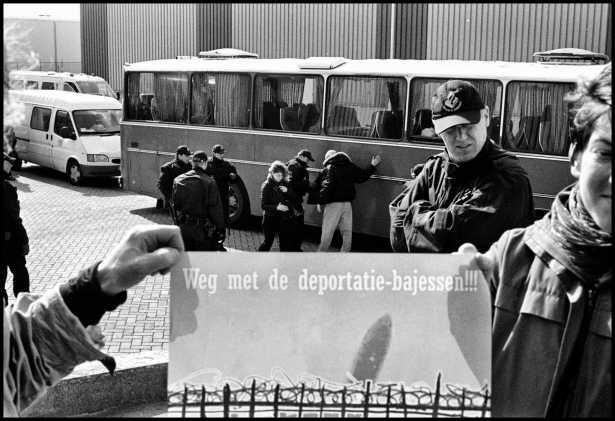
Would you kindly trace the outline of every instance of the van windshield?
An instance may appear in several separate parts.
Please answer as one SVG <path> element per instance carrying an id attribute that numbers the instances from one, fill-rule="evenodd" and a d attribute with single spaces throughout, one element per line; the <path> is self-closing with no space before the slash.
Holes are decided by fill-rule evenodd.
<path id="1" fill-rule="evenodd" d="M 106 96 L 116 98 L 115 94 L 109 85 L 105 82 L 93 82 L 79 81 L 75 83 L 77 84 L 81 93 L 97 95 Z"/>
<path id="2" fill-rule="evenodd" d="M 87 135 L 108 135 L 115 134 L 120 132 L 120 123 L 122 111 L 113 109 L 111 110 L 81 110 L 73 112 L 73 118 L 80 136 Z"/>

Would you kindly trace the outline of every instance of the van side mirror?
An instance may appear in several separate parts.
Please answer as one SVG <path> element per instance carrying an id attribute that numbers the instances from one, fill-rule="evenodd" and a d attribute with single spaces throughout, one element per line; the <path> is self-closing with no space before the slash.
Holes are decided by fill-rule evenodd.
<path id="1" fill-rule="evenodd" d="M 73 140 L 76 140 L 76 135 L 73 130 L 72 130 L 67 126 L 62 126 L 59 131 L 59 135 L 63 138 L 69 138 Z"/>
<path id="2" fill-rule="evenodd" d="M 116 91 L 116 99 L 119 100 L 120 100 L 120 91 Z"/>

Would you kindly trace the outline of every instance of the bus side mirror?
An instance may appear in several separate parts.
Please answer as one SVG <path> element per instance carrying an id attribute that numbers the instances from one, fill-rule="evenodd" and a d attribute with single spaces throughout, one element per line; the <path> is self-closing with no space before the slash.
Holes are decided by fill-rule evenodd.
<path id="1" fill-rule="evenodd" d="M 66 126 L 62 126 L 59 131 L 59 135 L 63 138 L 69 138 L 73 140 L 76 140 L 76 134 L 70 128 Z"/>

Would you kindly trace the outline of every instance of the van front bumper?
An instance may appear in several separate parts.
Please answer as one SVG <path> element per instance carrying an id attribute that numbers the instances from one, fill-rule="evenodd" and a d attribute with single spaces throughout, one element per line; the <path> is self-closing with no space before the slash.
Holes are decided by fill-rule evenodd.
<path id="1" fill-rule="evenodd" d="M 121 176 L 120 166 L 119 164 L 103 165 L 89 165 L 81 164 L 81 170 L 83 177 L 96 177 L 117 176 Z"/>

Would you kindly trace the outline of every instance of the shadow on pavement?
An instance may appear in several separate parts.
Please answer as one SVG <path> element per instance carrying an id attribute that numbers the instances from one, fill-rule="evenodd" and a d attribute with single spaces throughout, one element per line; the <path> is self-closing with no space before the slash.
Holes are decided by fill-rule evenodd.
<path id="1" fill-rule="evenodd" d="M 173 224 L 172 220 L 168 210 L 164 209 L 160 209 L 155 207 L 149 207 L 147 208 L 134 209 L 129 211 L 132 214 L 136 215 L 153 222 L 160 224 Z"/>

